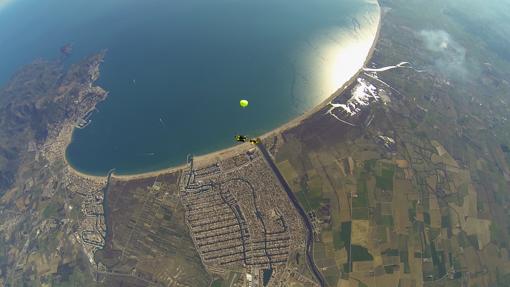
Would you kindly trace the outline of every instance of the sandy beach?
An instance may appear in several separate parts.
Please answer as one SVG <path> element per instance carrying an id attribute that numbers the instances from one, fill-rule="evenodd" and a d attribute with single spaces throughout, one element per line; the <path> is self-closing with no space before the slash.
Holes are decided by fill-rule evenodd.
<path id="1" fill-rule="evenodd" d="M 378 5 L 378 14 L 376 31 L 370 48 L 366 56 L 363 64 L 351 78 L 327 98 L 313 108 L 284 124 L 260 136 L 261 139 L 267 138 L 273 136 L 298 125 L 304 120 L 322 109 L 326 106 L 335 98 L 342 94 L 342 92 L 354 82 L 363 71 L 363 69 L 370 62 L 379 38 L 383 13 L 379 3 Z M 202 155 L 198 155 L 194 156 L 194 160 L 200 165 L 205 165 L 205 164 L 227 158 L 237 154 L 243 153 L 254 147 L 249 143 L 244 143 L 217 151 Z M 181 170 L 186 167 L 186 163 L 181 165 L 153 171 L 126 175 L 121 175 L 113 173 L 112 177 L 118 180 L 132 180 L 158 176 L 158 175 L 172 173 Z M 66 163 L 69 167 L 76 175 L 94 180 L 104 180 L 107 176 L 98 176 L 88 175 L 76 170 L 70 166 L 66 158 Z M 68 143 L 70 143 L 71 136 L 70 134 Z"/>
<path id="2" fill-rule="evenodd" d="M 60 132 L 58 136 L 57 142 L 65 142 L 64 148 L 61 152 L 62 154 L 61 156 L 64 161 L 66 166 L 68 167 L 68 171 L 72 174 L 79 177 L 92 181 L 97 182 L 105 182 L 108 176 L 99 176 L 87 174 L 79 171 L 73 168 L 71 164 L 68 161 L 66 154 L 65 154 L 67 146 L 71 143 L 73 133 L 75 129 L 73 123 L 68 123 Z"/>

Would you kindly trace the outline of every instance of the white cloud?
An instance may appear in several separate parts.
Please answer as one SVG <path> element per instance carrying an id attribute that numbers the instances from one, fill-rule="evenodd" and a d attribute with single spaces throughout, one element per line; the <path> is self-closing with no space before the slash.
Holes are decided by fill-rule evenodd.
<path id="1" fill-rule="evenodd" d="M 423 42 L 426 49 L 437 54 L 434 64 L 435 68 L 444 74 L 450 75 L 463 76 L 467 75 L 467 70 L 465 66 L 466 53 L 466 49 L 452 38 L 446 31 L 440 30 L 421 30 L 419 35 Z"/>

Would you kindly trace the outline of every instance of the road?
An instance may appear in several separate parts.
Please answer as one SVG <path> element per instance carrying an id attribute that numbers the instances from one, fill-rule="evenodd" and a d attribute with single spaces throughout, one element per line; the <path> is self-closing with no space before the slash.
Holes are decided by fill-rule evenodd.
<path id="1" fill-rule="evenodd" d="M 307 237 L 306 256 L 309 268 L 313 273 L 319 283 L 321 287 L 325 287 L 325 281 L 322 275 L 315 264 L 313 258 L 313 228 L 311 223 L 306 213 L 295 196 L 285 179 L 282 175 L 263 144 L 258 144 L 257 146 L 268 164 L 279 181 L 281 185 L 286 192 L 289 198 L 303 219 L 305 226 L 307 229 Z"/>

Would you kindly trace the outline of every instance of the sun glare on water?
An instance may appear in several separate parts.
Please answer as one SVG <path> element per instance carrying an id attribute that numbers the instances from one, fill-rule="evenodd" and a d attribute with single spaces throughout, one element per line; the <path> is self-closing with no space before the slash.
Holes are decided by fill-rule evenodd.
<path id="1" fill-rule="evenodd" d="M 339 29 L 333 30 L 326 34 L 331 35 L 335 35 L 335 38 L 318 40 L 323 42 L 320 54 L 322 55 L 317 68 L 320 74 L 320 83 L 323 93 L 320 99 L 315 99 L 321 101 L 328 97 L 340 88 L 362 68 L 376 36 L 377 29 L 377 25 L 379 21 L 379 12 L 378 10 L 368 15 L 363 15 L 357 18 L 361 24 L 359 29 L 353 30 Z"/>
<path id="2" fill-rule="evenodd" d="M 333 92 L 339 88 L 355 74 L 359 68 L 363 66 L 364 61 L 369 51 L 371 45 L 371 41 L 353 41 L 337 48 L 332 53 L 333 60 L 328 72 L 329 78 L 325 84 L 330 92 Z"/>
<path id="3" fill-rule="evenodd" d="M 377 21 L 375 25 L 371 24 L 364 25 L 362 29 L 358 31 L 349 31 L 346 36 L 342 37 L 345 41 L 332 47 L 328 47 L 328 58 L 333 59 L 325 68 L 326 73 L 324 86 L 328 87 L 327 89 L 331 94 L 338 89 L 352 77 L 363 66 L 367 56 L 373 43 L 377 27 Z"/>
<path id="4" fill-rule="evenodd" d="M 13 2 L 13 0 L 0 0 L 0 12 L 9 4 Z"/>

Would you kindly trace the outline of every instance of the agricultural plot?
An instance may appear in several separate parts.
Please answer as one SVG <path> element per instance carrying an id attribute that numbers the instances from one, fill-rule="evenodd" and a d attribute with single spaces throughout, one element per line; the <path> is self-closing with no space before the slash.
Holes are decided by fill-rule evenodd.
<path id="1" fill-rule="evenodd" d="M 470 94 L 474 99 L 490 90 L 502 95 L 502 89 L 466 83 L 444 78 L 439 74 L 417 73 L 410 69 L 397 69 L 376 75 L 391 87 L 376 87 L 389 95 L 391 103 L 383 106 L 375 104 L 355 117 L 347 119 L 357 127 L 344 126 L 336 120 L 326 117 L 322 111 L 303 121 L 301 125 L 283 132 L 281 147 L 275 156 L 286 178 L 296 189 L 300 202 L 316 221 L 316 234 L 315 253 L 316 259 L 330 286 L 503 286 L 504 278 L 510 278 L 508 259 L 508 216 L 502 203 L 510 201 L 508 194 L 508 144 L 497 146 L 486 139 L 492 136 L 485 133 L 474 134 L 473 129 L 483 130 L 481 118 L 490 121 L 487 116 L 463 101 L 463 94 Z M 419 43 L 418 33 L 423 26 L 424 16 L 415 9 L 437 15 L 437 25 L 466 41 L 472 41 L 451 18 L 441 12 L 444 7 L 441 1 L 422 3 L 418 1 L 384 0 L 381 5 L 389 8 L 385 17 L 396 22 L 383 22 L 381 37 L 371 64 L 376 67 L 398 63 L 405 57 L 423 65 L 434 61 L 434 57 L 410 43 Z M 394 139 L 394 146 L 386 146 L 377 140 L 380 136 Z M 334 100 L 341 102 L 346 93 Z M 340 274 L 334 278 L 332 270 Z M 477 53 L 488 53 L 481 48 Z"/>
<path id="2" fill-rule="evenodd" d="M 109 224 L 106 241 L 106 246 L 103 250 L 96 252 L 96 260 L 104 266 L 104 283 L 111 286 L 136 283 L 144 286 L 148 284 L 156 286 L 160 285 L 179 284 L 191 286 L 209 286 L 212 279 L 205 269 L 195 249 L 184 220 L 184 211 L 179 201 L 177 184 L 178 174 L 168 175 L 132 181 L 113 180 L 110 184 L 107 193 L 106 217 Z"/>

